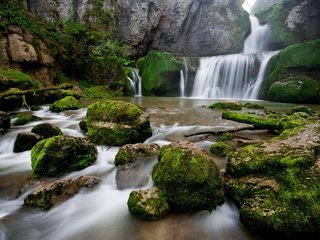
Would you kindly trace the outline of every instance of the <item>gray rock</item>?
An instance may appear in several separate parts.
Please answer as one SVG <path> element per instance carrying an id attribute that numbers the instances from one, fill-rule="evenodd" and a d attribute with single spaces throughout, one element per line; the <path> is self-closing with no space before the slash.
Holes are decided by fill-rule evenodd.
<path id="1" fill-rule="evenodd" d="M 37 134 L 30 132 L 22 132 L 18 134 L 14 143 L 14 147 L 13 151 L 16 153 L 30 150 L 43 138 Z"/>

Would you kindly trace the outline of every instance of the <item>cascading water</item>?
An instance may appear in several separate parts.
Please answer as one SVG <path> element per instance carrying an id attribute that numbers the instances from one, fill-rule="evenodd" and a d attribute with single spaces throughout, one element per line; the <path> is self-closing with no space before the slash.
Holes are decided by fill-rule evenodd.
<path id="1" fill-rule="evenodd" d="M 251 33 L 245 41 L 243 53 L 230 55 L 201 58 L 199 67 L 195 79 L 191 96 L 197 98 L 224 98 L 247 99 L 257 99 L 259 90 L 261 86 L 266 68 L 269 61 L 277 52 L 264 52 L 266 46 L 270 37 L 271 31 L 269 25 L 260 25 L 258 19 L 254 16 L 250 14 Z"/>
<path id="2" fill-rule="evenodd" d="M 187 61 L 185 57 L 183 57 L 184 66 L 184 70 L 181 70 L 180 73 L 180 97 L 186 97 L 186 88 L 188 80 L 188 65 Z"/>
<path id="3" fill-rule="evenodd" d="M 132 71 L 132 79 L 128 77 L 128 78 L 130 82 L 133 93 L 134 96 L 141 97 L 142 95 L 142 82 L 141 78 L 139 74 L 139 69 L 134 68 Z"/>

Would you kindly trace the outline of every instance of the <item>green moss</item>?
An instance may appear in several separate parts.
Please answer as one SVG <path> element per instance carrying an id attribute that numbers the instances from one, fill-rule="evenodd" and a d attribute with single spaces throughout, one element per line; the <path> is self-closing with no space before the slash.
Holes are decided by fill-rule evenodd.
<path id="1" fill-rule="evenodd" d="M 37 145 L 32 148 L 31 155 L 31 159 L 32 165 L 33 175 L 39 177 L 43 176 L 47 177 L 60 176 L 68 172 L 82 169 L 90 165 L 95 161 L 97 156 L 97 152 L 96 147 L 87 140 L 82 138 L 77 138 L 66 136 L 57 136 L 40 141 Z"/>
<path id="2" fill-rule="evenodd" d="M 14 122 L 14 125 L 17 126 L 24 125 L 30 122 L 40 120 L 42 119 L 36 116 L 31 113 L 24 113 L 20 115 L 19 116 Z"/>
<path id="3" fill-rule="evenodd" d="M 49 110 L 56 113 L 68 110 L 76 110 L 83 107 L 83 106 L 77 99 L 72 96 L 68 96 L 55 102 L 51 105 L 50 104 Z"/>
<path id="4" fill-rule="evenodd" d="M 226 156 L 230 155 L 230 154 L 233 150 L 234 149 L 227 144 L 222 142 L 218 142 L 211 145 L 210 150 L 210 152 L 216 155 L 221 156 Z"/>
<path id="5" fill-rule="evenodd" d="M 180 71 L 183 67 L 182 61 L 177 59 L 170 53 L 162 52 L 150 51 L 146 57 L 138 59 L 138 65 L 142 79 L 142 87 L 143 95 L 152 95 L 156 94 L 165 93 L 165 90 L 173 92 L 179 87 Z"/>
<path id="6" fill-rule="evenodd" d="M 25 90 L 28 89 L 43 87 L 41 83 L 33 79 L 28 75 L 17 70 L 9 69 L 4 69 L 0 68 L 0 91 L 9 90 L 7 89 L 13 88 L 17 88 Z"/>
<path id="7" fill-rule="evenodd" d="M 32 128 L 31 131 L 32 132 L 37 134 L 44 138 L 49 138 L 54 136 L 63 135 L 63 134 L 60 128 L 54 125 L 47 123 L 41 123 Z"/>
<path id="8" fill-rule="evenodd" d="M 225 109 L 234 110 L 241 110 L 242 108 L 242 107 L 241 103 L 235 102 L 217 102 L 219 103 L 215 103 L 209 106 L 210 109 L 218 109 L 227 110 Z"/>
<path id="9" fill-rule="evenodd" d="M 221 134 L 220 134 L 217 139 L 216 141 L 218 142 L 232 140 L 234 137 L 232 133 L 228 132 L 225 133 Z"/>
<path id="10" fill-rule="evenodd" d="M 159 162 L 153 167 L 152 178 L 155 183 L 160 186 L 168 200 L 170 206 L 178 210 L 187 211 L 206 209 L 211 211 L 213 209 L 224 202 L 223 191 L 222 187 L 223 185 L 219 171 L 214 162 L 207 154 L 198 149 L 190 148 L 190 149 L 179 146 L 179 144 L 174 144 L 162 147 L 159 157 Z"/>
<path id="11" fill-rule="evenodd" d="M 294 107 L 289 110 L 289 114 L 293 114 L 299 112 L 308 113 L 306 114 L 313 115 L 315 113 L 312 109 L 305 106 L 296 106 Z"/>
<path id="12" fill-rule="evenodd" d="M 244 109 L 245 108 L 252 109 L 265 109 L 265 107 L 259 104 L 255 103 L 247 103 L 243 104 Z"/>

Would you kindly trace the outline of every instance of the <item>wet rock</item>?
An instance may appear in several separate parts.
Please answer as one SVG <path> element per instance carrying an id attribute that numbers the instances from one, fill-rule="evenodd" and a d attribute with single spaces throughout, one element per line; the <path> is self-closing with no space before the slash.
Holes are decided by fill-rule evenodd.
<path id="1" fill-rule="evenodd" d="M 210 109 L 216 109 L 227 110 L 225 109 L 234 110 L 241 110 L 242 108 L 242 104 L 238 102 L 217 102 L 219 103 L 215 103 L 209 106 Z"/>
<path id="2" fill-rule="evenodd" d="M 304 237 L 310 238 L 319 236 L 320 230 L 320 225 L 316 223 L 320 222 L 320 205 L 317 199 L 320 195 L 320 165 L 318 153 L 320 148 L 320 127 L 318 123 L 306 125 L 284 131 L 279 137 L 257 144 L 247 146 L 229 156 L 226 173 L 227 177 L 227 193 L 240 207 L 240 221 L 252 231 L 261 233 L 269 236 L 273 236 L 301 238 Z"/>
<path id="3" fill-rule="evenodd" d="M 88 136 L 94 143 L 112 146 L 121 146 L 134 143 L 142 142 L 152 135 L 152 131 L 150 127 L 150 123 L 149 114 L 145 110 L 138 106 L 133 104 L 120 101 L 105 101 L 101 102 L 97 102 L 89 106 L 87 112 L 87 118 Z"/>
<path id="4" fill-rule="evenodd" d="M 68 96 L 55 102 L 51 105 L 50 104 L 49 110 L 56 113 L 68 110 L 76 110 L 82 108 L 83 106 L 77 99 L 72 96 Z"/>
<path id="5" fill-rule="evenodd" d="M 66 173 L 74 171 L 83 169 L 93 164 L 96 159 L 97 155 L 97 150 L 95 146 L 88 139 L 66 136 L 57 136 L 40 141 L 32 148 L 31 155 L 31 159 L 32 165 L 33 175 L 39 177 L 47 177 L 60 176 Z"/>
<path id="6" fill-rule="evenodd" d="M 311 115 L 315 113 L 312 109 L 305 106 L 298 106 L 291 108 L 289 112 L 289 114 L 293 114 L 299 112 L 307 113 L 307 114 Z"/>
<path id="7" fill-rule="evenodd" d="M 157 187 L 154 187 L 149 189 L 143 190 L 132 191 L 129 196 L 127 204 L 130 212 L 136 216 L 140 218 L 151 220 L 155 220 L 163 217 L 168 214 L 170 210 L 168 202 L 167 202 L 163 192 Z"/>
<path id="8" fill-rule="evenodd" d="M 18 134 L 15 140 L 14 145 L 13 151 L 16 153 L 31 150 L 41 139 L 42 141 L 42 137 L 37 134 L 30 132 L 22 132 Z"/>
<path id="9" fill-rule="evenodd" d="M 31 113 L 22 113 L 24 114 L 20 114 L 16 120 L 14 122 L 14 126 L 17 126 L 24 125 L 30 122 L 35 121 L 41 120 L 42 119 L 36 116 Z"/>
<path id="10" fill-rule="evenodd" d="M 32 193 L 27 196 L 24 201 L 24 206 L 41 208 L 43 210 L 48 210 L 60 203 L 61 203 L 71 198 L 80 191 L 81 188 L 93 188 L 101 182 L 98 178 L 91 176 L 82 176 L 76 180 L 70 179 L 58 180 L 51 183 L 42 183 L 34 189 Z"/>
<path id="11" fill-rule="evenodd" d="M 115 162 L 114 162 L 116 166 L 132 163 L 136 160 L 141 158 L 153 156 L 157 155 L 160 151 L 160 149 L 159 145 L 155 144 L 148 144 L 138 143 L 136 144 L 128 144 L 120 148 L 115 158 Z"/>
<path id="12" fill-rule="evenodd" d="M 210 152 L 216 155 L 221 156 L 227 156 L 231 154 L 231 152 L 235 150 L 231 146 L 226 143 L 222 142 L 218 142 L 213 144 L 212 144 L 210 148 Z"/>
<path id="13" fill-rule="evenodd" d="M 87 121 L 85 120 L 83 120 L 79 122 L 79 126 L 82 131 L 86 133 L 88 130 L 87 125 Z"/>
<path id="14" fill-rule="evenodd" d="M 47 123 L 41 123 L 32 128 L 31 132 L 35 133 L 39 135 L 44 138 L 49 138 L 54 136 L 63 135 L 63 134 L 60 128 L 54 125 Z"/>
<path id="15" fill-rule="evenodd" d="M 10 117 L 7 113 L 0 111 L 0 129 L 1 129 L 5 130 L 10 128 L 11 126 L 11 122 L 10 124 L 11 120 Z"/>
<path id="16" fill-rule="evenodd" d="M 196 146 L 192 143 L 188 142 L 177 142 L 161 148 L 158 162 L 154 167 L 152 173 L 152 179 L 165 193 L 168 202 L 172 208 L 184 211 L 205 210 L 211 211 L 219 205 L 223 204 L 224 198 L 223 181 L 220 172 L 212 158 L 207 153 Z"/>

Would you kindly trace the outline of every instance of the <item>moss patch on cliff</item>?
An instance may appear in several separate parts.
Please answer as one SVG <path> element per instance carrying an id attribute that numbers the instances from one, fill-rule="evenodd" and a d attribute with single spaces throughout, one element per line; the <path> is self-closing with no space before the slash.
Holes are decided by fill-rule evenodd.
<path id="1" fill-rule="evenodd" d="M 143 57 L 138 60 L 138 66 L 141 74 L 142 80 L 142 87 L 143 95 L 155 95 L 164 94 L 168 91 L 172 94 L 177 94 L 177 89 L 179 89 L 180 71 L 183 67 L 181 60 L 176 59 L 173 55 L 169 53 L 163 52 L 150 51 L 147 56 Z"/>

